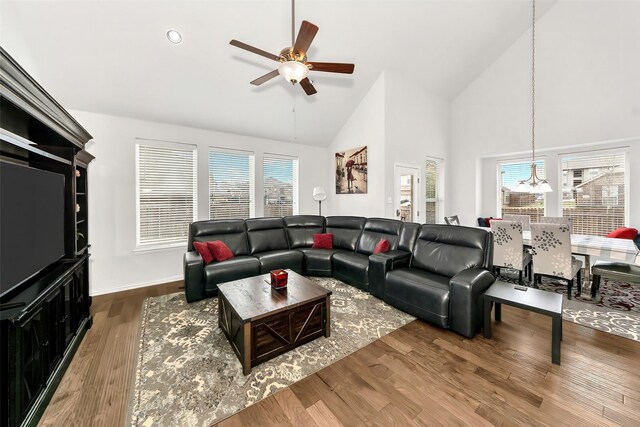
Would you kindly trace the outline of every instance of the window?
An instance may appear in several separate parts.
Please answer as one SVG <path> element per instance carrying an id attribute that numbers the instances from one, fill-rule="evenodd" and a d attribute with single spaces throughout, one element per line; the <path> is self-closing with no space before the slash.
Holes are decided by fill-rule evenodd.
<path id="1" fill-rule="evenodd" d="M 615 229 L 625 225 L 627 204 L 625 198 L 625 152 L 599 152 L 595 153 L 569 155 L 561 156 L 560 160 L 562 171 L 562 216 L 573 218 L 573 233 L 584 234 L 604 236 Z"/>
<path id="2" fill-rule="evenodd" d="M 255 209 L 254 196 L 255 192 L 254 183 L 254 155 L 250 152 L 216 149 L 209 152 L 209 211 L 210 219 L 226 219 L 239 218 L 243 219 L 255 217 Z"/>
<path id="3" fill-rule="evenodd" d="M 499 183 L 498 193 L 500 197 L 499 205 L 500 209 L 499 217 L 508 214 L 529 215 L 531 218 L 531 222 L 538 222 L 541 217 L 545 215 L 545 199 L 543 193 L 523 193 L 514 191 L 519 181 L 528 179 L 531 173 L 531 161 L 524 160 L 520 161 L 508 161 L 498 163 Z M 537 176 L 543 180 L 545 177 L 545 169 L 543 160 L 536 160 Z"/>
<path id="4" fill-rule="evenodd" d="M 171 245 L 184 243 L 187 239 L 189 224 L 196 219 L 197 203 L 196 146 L 155 142 L 147 144 L 136 144 L 137 246 Z"/>
<path id="5" fill-rule="evenodd" d="M 426 203 L 425 210 L 425 223 L 430 224 L 437 223 L 439 218 L 443 218 L 442 209 L 442 200 L 443 200 L 441 188 L 442 178 L 442 160 L 438 159 L 426 159 L 425 178 L 425 199 Z"/>
<path id="6" fill-rule="evenodd" d="M 298 160 L 295 158 L 289 158 L 265 154 L 263 162 L 264 192 L 264 216 L 284 216 L 297 214 L 298 210 L 297 196 L 298 192 L 297 184 L 298 174 Z"/>

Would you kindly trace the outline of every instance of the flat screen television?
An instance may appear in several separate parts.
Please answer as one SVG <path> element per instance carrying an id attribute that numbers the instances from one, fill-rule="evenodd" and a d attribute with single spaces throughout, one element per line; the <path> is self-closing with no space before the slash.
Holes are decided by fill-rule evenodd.
<path id="1" fill-rule="evenodd" d="M 0 161 L 0 296 L 4 295 L 64 256 L 64 201 L 65 175 Z"/>

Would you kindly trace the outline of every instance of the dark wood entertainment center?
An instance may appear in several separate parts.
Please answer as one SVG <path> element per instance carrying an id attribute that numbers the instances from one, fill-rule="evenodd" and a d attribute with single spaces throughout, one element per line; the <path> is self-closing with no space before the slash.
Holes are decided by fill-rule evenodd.
<path id="1" fill-rule="evenodd" d="M 25 71 L 5 50 L 0 47 L 0 161 L 58 173 L 65 177 L 64 200 L 64 257 L 0 297 L 1 391 L 0 424 L 9 426 L 36 425 L 91 323 L 89 285 L 88 205 L 87 168 L 94 157 L 83 149 L 92 136 Z"/>

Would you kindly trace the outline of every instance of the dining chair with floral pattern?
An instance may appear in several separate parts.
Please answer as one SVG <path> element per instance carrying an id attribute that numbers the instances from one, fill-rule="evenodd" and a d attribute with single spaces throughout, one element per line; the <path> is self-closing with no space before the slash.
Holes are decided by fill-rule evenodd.
<path id="1" fill-rule="evenodd" d="M 531 270 L 532 256 L 530 252 L 524 249 L 523 244 L 523 226 L 522 222 L 502 220 L 495 220 L 490 223 L 493 236 L 494 245 L 493 250 L 493 259 L 494 271 L 503 268 L 515 269 L 519 271 L 519 283 L 522 284 L 523 272 L 528 273 L 529 280 L 531 280 Z"/>
<path id="2" fill-rule="evenodd" d="M 535 223 L 531 225 L 531 239 L 533 259 L 533 263 L 534 283 L 540 283 L 543 276 L 567 281 L 568 287 L 568 299 L 572 299 L 572 289 L 575 277 L 577 280 L 577 293 L 581 294 L 581 270 L 583 263 L 572 256 L 571 247 L 571 235 L 569 226 L 565 224 Z"/>

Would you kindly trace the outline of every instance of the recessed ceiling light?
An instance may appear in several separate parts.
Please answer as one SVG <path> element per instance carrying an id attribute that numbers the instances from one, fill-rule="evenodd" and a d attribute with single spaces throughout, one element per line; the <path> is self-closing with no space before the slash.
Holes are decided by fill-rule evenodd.
<path id="1" fill-rule="evenodd" d="M 168 30 L 166 34 L 169 41 L 175 44 L 179 44 L 182 40 L 182 36 L 181 35 L 177 30 L 171 29 L 169 30 Z"/>

